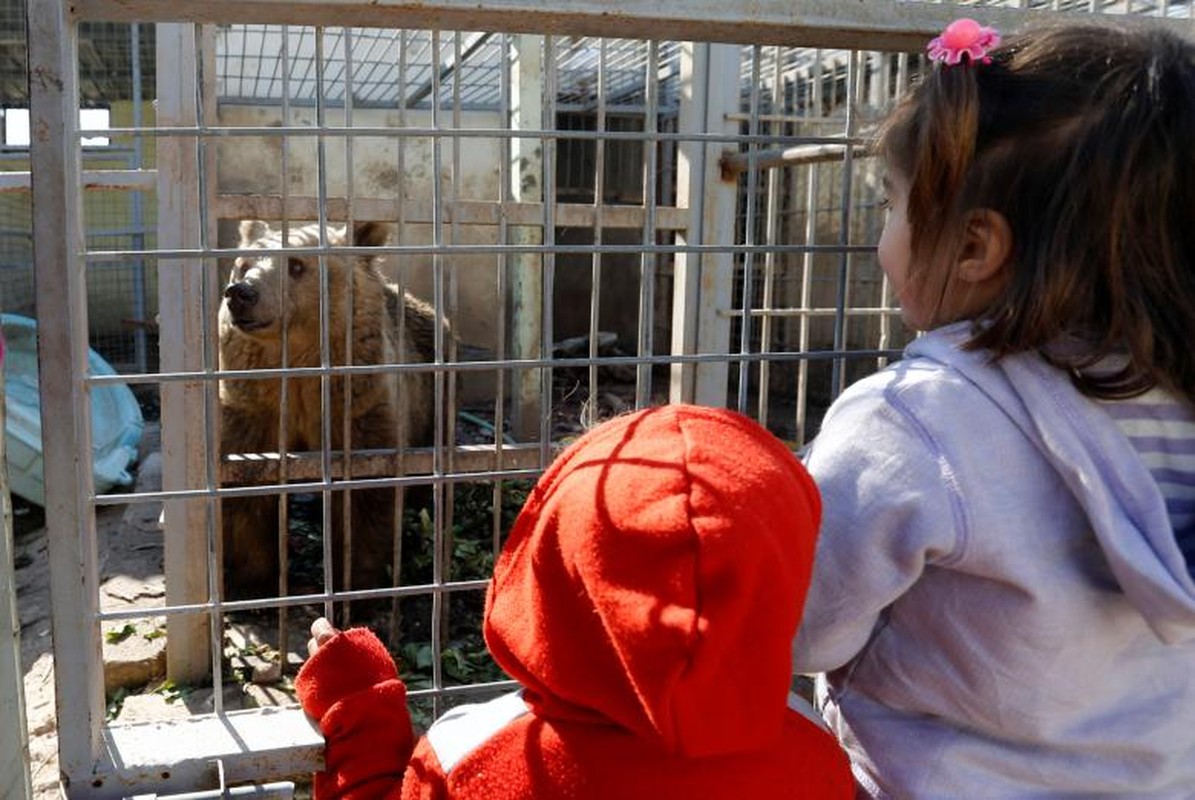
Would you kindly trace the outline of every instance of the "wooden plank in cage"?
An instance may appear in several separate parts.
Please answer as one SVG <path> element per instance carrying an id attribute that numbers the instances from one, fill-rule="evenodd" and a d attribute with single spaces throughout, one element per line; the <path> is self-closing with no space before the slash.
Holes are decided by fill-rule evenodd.
<path id="1" fill-rule="evenodd" d="M 276 453 L 238 454 L 222 458 L 220 469 L 220 484 L 242 484 L 275 483 L 284 479 L 295 481 L 317 481 L 323 478 L 320 452 L 289 452 L 284 455 Z M 493 473 L 502 470 L 528 470 L 542 468 L 540 445 L 504 445 L 500 451 L 493 445 L 458 445 L 453 452 L 454 474 Z M 357 450 L 350 454 L 348 473 L 355 479 L 406 476 L 428 476 L 434 473 L 434 450 L 425 448 L 400 453 L 393 450 Z M 327 477 L 336 480 L 345 478 L 344 452 L 332 450 Z M 285 472 L 280 470 L 285 460 Z"/>
<path id="2" fill-rule="evenodd" d="M 194 261 L 166 263 L 159 273 L 160 354 L 162 371 L 203 371 L 202 347 L 194 346 L 204 338 L 203 271 Z M 200 383 L 167 382 L 161 386 L 162 478 L 165 490 L 203 486 L 206 472 L 204 388 Z M 164 564 L 167 603 L 183 605 L 207 600 L 208 504 L 202 500 L 181 500 L 164 504 Z M 174 136 L 158 141 L 158 242 L 164 247 L 196 247 L 200 241 L 199 221 L 198 168 L 194 142 Z M 158 27 L 158 125 L 194 125 L 196 118 L 197 51 L 192 26 L 168 25 Z M 211 673 L 209 621 L 200 615 L 174 615 L 167 619 L 167 673 L 178 684 L 202 683 Z"/>
<path id="3" fill-rule="evenodd" d="M 52 618 L 60 770 L 67 781 L 87 784 L 100 751 L 100 734 L 105 712 L 102 672 L 94 667 L 102 661 L 98 605 L 98 570 L 96 562 L 96 520 L 90 501 L 93 492 L 89 398 L 85 380 L 88 359 L 86 270 L 83 262 L 84 236 L 79 196 L 81 167 L 77 138 L 77 28 L 66 4 L 53 0 L 32 0 L 28 6 L 30 93 L 31 163 L 38 167 L 32 174 L 34 267 L 39 318 L 38 363 L 55 367 L 39 370 L 45 493 L 45 514 L 51 572 Z"/>

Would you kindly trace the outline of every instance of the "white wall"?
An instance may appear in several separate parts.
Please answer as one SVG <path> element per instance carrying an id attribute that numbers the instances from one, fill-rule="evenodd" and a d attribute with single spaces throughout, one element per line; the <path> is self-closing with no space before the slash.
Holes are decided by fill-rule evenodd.
<path id="1" fill-rule="evenodd" d="M 400 215 L 415 217 L 430 208 L 434 182 L 434 138 L 420 136 L 407 138 L 353 137 L 351 148 L 351 196 L 394 202 L 392 214 L 379 221 L 395 223 L 391 241 L 397 244 L 432 244 L 434 235 L 430 224 L 407 221 L 398 226 Z M 498 256 L 490 254 L 454 257 L 451 264 L 457 275 L 454 323 L 462 343 L 491 350 L 495 349 L 496 323 Z M 220 141 L 217 152 L 217 184 L 221 193 L 276 196 L 282 192 L 283 137 L 229 137 Z M 461 138 L 458 154 L 452 137 L 440 139 L 440 193 L 445 200 L 499 202 L 501 142 L 490 138 Z M 319 195 L 318 146 L 316 136 L 287 138 L 287 191 L 291 197 Z M 432 256 L 416 254 L 397 263 L 393 257 L 383 260 L 383 270 L 422 298 L 432 298 Z M 349 195 L 347 138 L 331 136 L 325 138 L 326 196 L 341 199 Z M 280 125 L 281 108 L 228 104 L 219 108 L 220 124 L 236 126 Z M 496 243 L 498 230 L 495 226 L 454 226 L 446 221 L 443 227 L 444 243 L 475 244 Z M 375 128 L 399 128 L 402 120 L 395 110 L 353 109 L 353 126 Z M 498 112 L 462 112 L 461 128 L 498 128 L 501 122 Z M 291 108 L 291 126 L 316 126 L 316 108 Z M 406 127 L 431 128 L 431 111 L 408 111 L 404 114 Z M 236 221 L 230 221 L 221 228 L 221 245 L 236 246 Z M 345 125 L 343 109 L 327 109 L 325 126 Z M 459 164 L 459 178 L 454 182 L 454 163 Z"/>

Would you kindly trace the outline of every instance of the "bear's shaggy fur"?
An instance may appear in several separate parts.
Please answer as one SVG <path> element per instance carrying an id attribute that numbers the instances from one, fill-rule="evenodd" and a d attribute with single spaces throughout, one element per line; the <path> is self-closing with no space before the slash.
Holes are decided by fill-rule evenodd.
<path id="1" fill-rule="evenodd" d="M 351 394 L 348 425 L 344 420 L 346 376 L 334 375 L 330 381 L 330 404 L 325 406 L 320 376 L 289 376 L 285 383 L 287 417 L 280 421 L 284 382 L 279 378 L 228 378 L 219 383 L 221 454 L 319 451 L 323 445 L 324 417 L 330 416 L 331 450 L 393 449 L 399 446 L 426 446 L 433 443 L 435 415 L 432 372 L 357 373 L 347 378 Z M 223 370 L 321 366 L 321 272 L 317 256 L 281 255 L 282 235 L 261 221 L 245 221 L 240 224 L 241 248 L 262 249 L 262 256 L 237 258 L 219 312 L 219 367 Z M 325 257 L 328 284 L 327 345 L 330 366 L 428 362 L 434 359 L 435 314 L 432 307 L 385 281 L 373 258 Z M 278 495 L 227 499 L 222 502 L 224 583 L 229 598 L 271 595 L 277 590 L 279 568 Z M 394 488 L 351 491 L 351 589 L 387 586 L 397 525 Z M 386 229 L 376 222 L 355 225 L 351 244 L 342 230 L 328 230 L 328 245 L 380 246 L 386 243 Z M 345 588 L 343 559 L 344 491 L 334 491 L 332 514 L 336 588 Z M 288 247 L 315 247 L 320 243 L 317 224 L 288 230 Z M 445 319 L 445 344 L 452 334 Z"/>

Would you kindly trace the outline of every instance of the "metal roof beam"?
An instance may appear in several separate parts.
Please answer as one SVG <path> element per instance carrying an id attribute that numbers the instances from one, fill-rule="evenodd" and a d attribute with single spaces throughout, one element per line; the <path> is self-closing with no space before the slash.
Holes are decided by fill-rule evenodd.
<path id="1" fill-rule="evenodd" d="M 896 0 L 871 0 L 865 3 L 845 3 L 840 0 L 674 0 L 666 4 L 655 0 L 556 0 L 548 8 L 539 0 L 426 0 L 207 0 L 200 4 L 185 0 L 74 0 L 72 10 L 79 20 L 132 21 L 190 21 L 204 23 L 265 23 L 320 26 L 332 17 L 342 26 L 452 29 L 591 36 L 639 39 L 645 35 L 676 40 L 877 50 L 911 51 L 922 48 L 926 40 L 963 12 L 1010 31 L 1025 22 L 1025 10 Z M 1189 18 L 1170 22 L 1190 35 L 1195 25 Z M 1149 22 L 1149 17 L 1116 17 L 1130 24 Z M 1042 16 L 1057 16 L 1057 11 L 1031 11 Z"/>

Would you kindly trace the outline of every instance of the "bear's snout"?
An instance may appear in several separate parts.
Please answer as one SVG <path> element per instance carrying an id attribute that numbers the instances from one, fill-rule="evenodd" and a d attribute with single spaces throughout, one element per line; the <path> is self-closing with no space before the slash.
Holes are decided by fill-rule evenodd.
<path id="1" fill-rule="evenodd" d="M 257 289 L 247 282 L 241 281 L 228 284 L 224 291 L 224 296 L 229 302 L 230 307 L 234 312 L 250 308 L 258 303 L 259 293 Z"/>
<path id="2" fill-rule="evenodd" d="M 237 281 L 227 285 L 223 293 L 233 322 L 238 327 L 245 331 L 264 327 L 269 323 L 265 320 L 257 319 L 258 304 L 260 299 L 259 290 L 252 284 L 247 281 Z"/>

